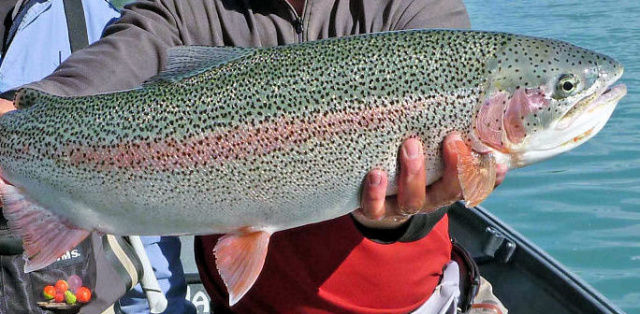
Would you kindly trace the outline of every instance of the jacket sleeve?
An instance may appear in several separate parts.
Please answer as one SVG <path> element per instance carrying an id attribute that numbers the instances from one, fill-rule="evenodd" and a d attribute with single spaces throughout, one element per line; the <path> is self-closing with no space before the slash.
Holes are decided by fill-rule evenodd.
<path id="1" fill-rule="evenodd" d="M 104 30 L 103 39 L 73 54 L 53 73 L 40 81 L 29 84 L 23 87 L 34 88 L 49 93 L 59 95 L 85 95 L 111 91 L 129 89 L 137 86 L 160 71 L 166 60 L 166 48 L 183 44 L 183 38 L 182 34 L 185 30 L 181 29 L 181 18 L 186 18 L 177 14 L 175 5 L 170 1 L 140 1 L 125 7 L 122 11 L 122 17 Z"/>

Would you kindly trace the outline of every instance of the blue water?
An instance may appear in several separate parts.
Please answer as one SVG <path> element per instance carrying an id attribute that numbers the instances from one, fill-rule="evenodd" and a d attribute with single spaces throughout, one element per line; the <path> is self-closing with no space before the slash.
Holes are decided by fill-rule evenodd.
<path id="1" fill-rule="evenodd" d="M 539 164 L 511 172 L 505 181 L 483 205 L 541 247 L 628 313 L 640 313 L 640 32 L 640 1 L 583 0 L 505 1 L 465 0 L 473 29 L 503 31 L 557 38 L 613 56 L 625 65 L 625 73 L 622 80 L 628 87 L 628 94 L 619 104 L 608 124 L 596 137 L 574 150 Z"/>

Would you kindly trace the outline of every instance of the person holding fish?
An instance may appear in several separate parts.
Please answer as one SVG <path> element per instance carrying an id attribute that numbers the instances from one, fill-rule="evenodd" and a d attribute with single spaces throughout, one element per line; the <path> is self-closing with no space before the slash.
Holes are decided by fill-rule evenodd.
<path id="1" fill-rule="evenodd" d="M 520 167 L 571 149 L 598 132 L 625 91 L 624 86 L 608 87 L 622 75 L 622 65 L 608 57 L 562 42 L 509 34 L 425 29 L 470 27 L 466 11 L 461 1 L 428 0 L 368 1 L 183 1 L 159 0 L 132 3 L 97 43 L 70 57 L 50 76 L 18 91 L 15 102 L 19 109 L 1 117 L 0 160 L 3 178 L 11 184 L 0 184 L 9 218 L 28 236 L 31 227 L 24 217 L 34 210 L 77 214 L 71 229 L 53 214 L 44 219 L 80 241 L 88 230 L 122 234 L 196 234 L 195 251 L 199 272 L 216 312 L 280 312 L 425 313 L 455 311 L 459 304 L 458 264 L 453 262 L 445 205 L 463 198 L 470 207 L 486 198 L 510 167 Z M 45 250 L 39 242 L 30 245 L 30 268 L 48 264 L 63 247 Z M 62 139 L 56 134 L 39 136 L 52 120 L 75 135 Z M 553 59 L 513 57 L 518 52 L 559 56 Z M 45 191 L 31 177 L 39 176 L 51 182 Z M 80 195 L 68 195 L 69 187 L 85 192 Z M 32 120 L 36 127 L 26 127 L 20 118 Z M 43 141 L 33 142 L 24 136 L 45 137 Z M 49 154 L 51 141 L 61 145 Z M 492 309 L 504 312 L 495 300 Z"/>

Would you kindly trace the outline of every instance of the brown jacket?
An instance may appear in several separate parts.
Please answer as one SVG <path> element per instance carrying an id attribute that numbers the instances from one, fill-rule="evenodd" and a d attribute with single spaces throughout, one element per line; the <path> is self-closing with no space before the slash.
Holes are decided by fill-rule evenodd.
<path id="1" fill-rule="evenodd" d="M 326 38 L 374 32 L 418 28 L 469 28 L 469 22 L 465 7 L 460 0 L 308 0 L 305 4 L 303 13 L 300 17 L 285 0 L 156 0 L 136 2 L 124 8 L 121 19 L 106 29 L 103 39 L 86 49 L 75 53 L 50 76 L 28 86 L 54 94 L 63 95 L 82 95 L 133 88 L 160 71 L 166 63 L 166 48 L 179 45 L 236 46 L 265 47 Z"/>

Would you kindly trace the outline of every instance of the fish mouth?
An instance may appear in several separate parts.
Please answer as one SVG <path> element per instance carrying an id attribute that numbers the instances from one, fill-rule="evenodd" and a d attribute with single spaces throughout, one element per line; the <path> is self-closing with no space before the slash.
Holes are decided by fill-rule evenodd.
<path id="1" fill-rule="evenodd" d="M 574 147 L 588 140 L 597 134 L 604 126 L 613 112 L 618 102 L 627 92 L 627 87 L 623 83 L 609 88 L 600 94 L 595 96 L 587 96 L 572 108 L 573 113 L 567 113 L 558 123 L 555 128 L 557 139 L 556 143 L 561 143 L 558 147 Z M 588 98 L 596 98 L 589 102 Z"/>
<path id="2" fill-rule="evenodd" d="M 615 105 L 626 94 L 627 90 L 626 85 L 622 84 L 618 84 L 618 85 L 610 87 L 600 94 L 596 93 L 587 96 L 575 104 L 558 122 L 556 126 L 556 130 L 564 130 L 572 125 L 584 115 L 589 114 L 603 107 L 610 105 Z"/>
<path id="3" fill-rule="evenodd" d="M 596 135 L 606 124 L 613 112 L 618 102 L 626 93 L 627 91 L 625 84 L 620 84 L 607 89 L 600 94 L 595 96 L 591 95 L 586 97 L 574 106 L 581 106 L 575 108 L 570 116 L 565 116 L 559 121 L 555 127 L 553 126 L 543 135 L 537 137 L 534 141 L 528 144 L 535 149 L 524 150 L 512 156 L 512 167 L 520 167 L 549 158 L 572 149 L 584 143 Z"/>
<path id="4" fill-rule="evenodd" d="M 623 83 L 615 86 L 608 88 L 594 101 L 584 108 L 574 117 L 569 125 L 574 125 L 575 131 L 570 133 L 575 134 L 560 145 L 561 147 L 566 146 L 574 147 L 585 142 L 597 134 L 604 126 L 613 112 L 618 102 L 627 92 L 627 87 Z M 562 119 L 559 124 L 562 124 Z"/>

